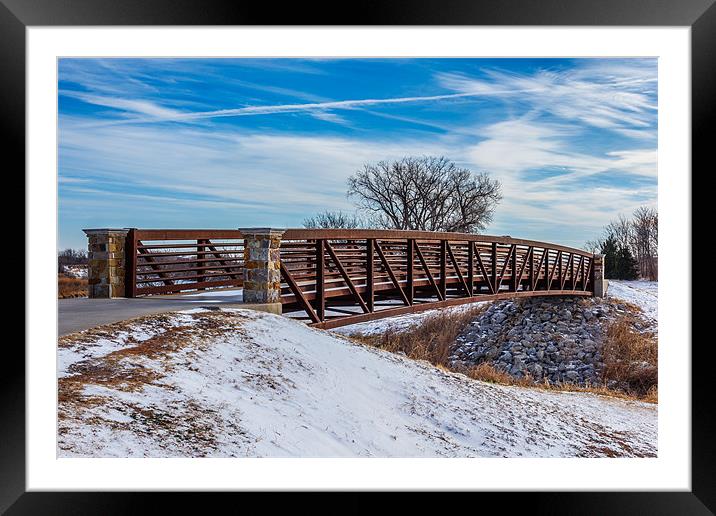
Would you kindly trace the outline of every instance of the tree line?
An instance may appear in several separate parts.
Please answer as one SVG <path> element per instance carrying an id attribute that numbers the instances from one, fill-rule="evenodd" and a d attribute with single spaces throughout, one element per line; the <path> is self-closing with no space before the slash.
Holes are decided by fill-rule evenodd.
<path id="1" fill-rule="evenodd" d="M 64 267 L 68 265 L 86 265 L 88 259 L 87 252 L 83 250 L 77 250 L 69 248 L 58 252 L 58 272 L 64 272 Z"/>
<path id="2" fill-rule="evenodd" d="M 596 240 L 587 242 L 586 247 L 593 252 L 598 252 L 605 255 L 605 277 L 616 279 L 634 279 L 641 277 L 654 281 L 658 280 L 658 211 L 654 208 L 643 206 L 635 210 L 630 218 L 620 215 L 617 219 L 612 221 L 604 228 L 602 236 Z"/>

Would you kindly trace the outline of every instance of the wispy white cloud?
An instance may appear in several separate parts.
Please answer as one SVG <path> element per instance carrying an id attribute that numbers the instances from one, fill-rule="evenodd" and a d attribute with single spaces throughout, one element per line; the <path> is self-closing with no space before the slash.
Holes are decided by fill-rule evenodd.
<path id="1" fill-rule="evenodd" d="M 574 121 L 600 128 L 627 131 L 633 134 L 638 129 L 653 127 L 656 104 L 656 69 L 651 64 L 635 61 L 629 64 L 601 62 L 591 62 L 563 71 L 540 70 L 530 74 L 523 74 L 493 70 L 483 70 L 485 77 L 478 78 L 462 73 L 440 73 L 435 76 L 443 87 L 459 93 L 498 97 L 513 102 L 526 104 L 539 112 L 546 112 L 560 119 Z"/>
<path id="2" fill-rule="evenodd" d="M 542 122 L 523 118 L 499 122 L 480 129 L 478 133 L 486 138 L 468 149 L 468 155 L 473 164 L 481 168 L 494 171 L 501 171 L 520 176 L 526 171 L 551 169 L 557 172 L 547 179 L 542 179 L 541 183 L 550 182 L 554 183 L 563 181 L 567 178 L 582 179 L 590 175 L 616 170 L 628 175 L 646 176 L 656 178 L 657 171 L 656 167 L 657 157 L 655 149 L 635 149 L 610 151 L 603 155 L 594 155 L 575 151 L 569 137 L 577 134 L 575 129 L 562 124 Z"/>
<path id="3" fill-rule="evenodd" d="M 503 224 L 509 219 L 511 225 L 537 224 L 543 227 L 570 226 L 598 233 L 603 225 L 619 213 L 629 213 L 642 204 L 654 204 L 656 198 L 657 152 L 652 148 L 616 150 L 592 154 L 576 152 L 569 138 L 575 135 L 575 129 L 567 125 L 542 122 L 526 118 L 499 122 L 480 129 L 480 134 L 487 137 L 479 143 L 465 147 L 464 159 L 474 169 L 488 171 L 502 182 L 505 197 L 496 219 L 496 224 Z M 596 176 L 621 179 L 610 186 L 585 186 L 587 179 Z M 637 187 L 624 182 L 629 178 L 635 178 L 641 185 Z M 589 238 L 582 238 L 580 244 Z"/>
<path id="4" fill-rule="evenodd" d="M 402 97 L 375 99 L 365 99 L 287 104 L 260 105 L 207 111 L 181 112 L 174 111 L 159 115 L 159 108 L 151 111 L 151 118 L 141 117 L 101 122 L 93 125 L 123 125 L 135 123 L 144 123 L 156 121 L 171 122 L 189 122 L 217 118 L 251 116 L 303 112 L 307 112 L 313 116 L 317 113 L 325 113 L 330 110 L 352 110 L 365 107 L 383 105 L 436 101 L 476 96 L 472 93 L 459 93 L 442 95 Z M 137 102 L 141 103 L 146 102 L 123 99 L 119 99 L 86 95 L 78 95 L 73 93 L 76 97 L 91 103 L 116 107 L 123 105 L 134 112 L 139 112 L 134 109 Z"/>
<path id="5" fill-rule="evenodd" d="M 265 133 L 213 128 L 151 126 L 105 127 L 87 132 L 80 121 L 62 118 L 61 126 L 60 168 L 74 174 L 93 174 L 95 188 L 113 191 L 118 183 L 123 185 L 123 192 L 106 193 L 109 198 L 138 200 L 137 195 L 157 198 L 133 209 L 135 215 L 151 211 L 153 206 L 174 207 L 175 225 L 193 225 L 187 208 L 196 199 L 199 207 L 226 211 L 238 223 L 259 213 L 267 223 L 295 226 L 305 217 L 324 209 L 352 210 L 352 203 L 345 196 L 347 178 L 365 163 L 411 155 L 446 155 L 475 171 L 486 170 L 502 182 L 505 197 L 491 230 L 503 235 L 506 227 L 522 226 L 521 237 L 529 226 L 580 225 L 583 234 L 585 227 L 594 227 L 594 233 L 616 213 L 627 210 L 655 197 L 655 186 L 646 185 L 640 191 L 630 187 L 581 188 L 579 174 L 619 173 L 638 176 L 656 173 L 652 167 L 653 151 L 624 150 L 598 156 L 570 153 L 565 139 L 570 130 L 562 126 L 545 126 L 526 121 L 513 121 L 496 124 L 480 132 L 488 138 L 471 144 L 466 140 L 449 135 L 430 138 L 405 137 L 391 140 Z M 554 177 L 526 180 L 525 173 L 538 167 L 564 167 L 564 179 L 556 181 Z M 579 245 L 588 238 L 573 239 L 566 235 L 552 237 L 565 243 Z M 527 235 L 539 236 L 535 229 Z M 80 205 L 66 208 L 82 210 Z"/>
<path id="6" fill-rule="evenodd" d="M 314 102 L 319 102 L 328 101 L 329 99 L 321 96 L 302 91 L 273 84 L 261 84 L 243 80 L 233 79 L 226 82 L 230 85 L 234 85 L 259 91 L 272 93 L 285 96 L 298 98 Z"/>
<path id="7" fill-rule="evenodd" d="M 337 124 L 349 126 L 351 125 L 351 122 L 344 117 L 332 112 L 326 111 L 315 111 L 311 112 L 311 116 L 316 119 Z"/>
<path id="8" fill-rule="evenodd" d="M 148 100 L 130 99 L 102 96 L 69 90 L 60 90 L 58 94 L 68 97 L 74 98 L 82 101 L 86 103 L 118 109 L 128 113 L 148 116 L 154 119 L 162 120 L 180 116 L 181 112 L 175 109 L 162 106 L 157 103 Z"/>
<path id="9" fill-rule="evenodd" d="M 236 79 L 236 84 L 254 89 L 311 100 L 305 103 L 283 103 L 239 106 L 234 108 L 190 111 L 167 107 L 145 98 L 99 95 L 73 91 L 60 92 L 90 103 L 126 110 L 129 115 L 117 120 L 104 121 L 98 124 L 123 124 L 157 122 L 180 122 L 189 123 L 218 118 L 254 116 L 304 112 L 315 118 L 345 124 L 347 120 L 333 113 L 338 110 L 363 110 L 367 108 L 412 103 L 431 103 L 466 98 L 496 98 L 529 106 L 534 113 L 547 113 L 562 120 L 614 131 L 630 138 L 655 139 L 656 81 L 655 68 L 638 61 L 627 63 L 589 63 L 564 71 L 539 70 L 531 74 L 520 74 L 491 69 L 483 70 L 480 79 L 461 73 L 437 73 L 435 77 L 438 85 L 453 92 L 433 95 L 337 100 L 326 100 L 313 94 L 275 85 L 264 85 Z"/>
<path id="10" fill-rule="evenodd" d="M 407 154 L 440 153 L 445 148 L 416 141 L 380 142 L 339 137 L 270 134 L 211 128 L 170 128 L 158 126 L 104 127 L 87 132 L 81 121 L 62 118 L 61 125 L 60 168 L 76 174 L 83 173 L 92 174 L 98 182 L 107 181 L 126 184 L 128 188 L 156 189 L 231 201 L 241 204 L 245 200 L 266 199 L 275 205 L 293 206 L 296 211 L 315 212 L 327 207 L 344 208 L 350 206 L 345 197 L 346 179 L 365 162 L 382 159 L 399 158 Z"/>

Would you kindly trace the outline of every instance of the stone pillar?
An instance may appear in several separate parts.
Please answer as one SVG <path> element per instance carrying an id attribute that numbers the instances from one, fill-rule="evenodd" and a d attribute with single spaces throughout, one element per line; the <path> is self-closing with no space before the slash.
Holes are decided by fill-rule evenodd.
<path id="1" fill-rule="evenodd" d="M 125 296 L 125 241 L 128 233 L 128 229 L 84 229 L 88 239 L 88 290 L 89 298 L 113 298 Z"/>
<path id="2" fill-rule="evenodd" d="M 269 228 L 239 228 L 243 235 L 245 244 L 244 253 L 244 267 L 243 302 L 257 304 L 276 304 L 274 311 L 280 312 L 281 279 L 280 266 L 280 248 L 281 240 L 284 230 Z"/>
<path id="3" fill-rule="evenodd" d="M 604 262 L 605 258 L 603 254 L 595 254 L 593 257 L 593 295 L 596 297 L 605 297 L 607 287 L 607 283 L 604 277 Z"/>

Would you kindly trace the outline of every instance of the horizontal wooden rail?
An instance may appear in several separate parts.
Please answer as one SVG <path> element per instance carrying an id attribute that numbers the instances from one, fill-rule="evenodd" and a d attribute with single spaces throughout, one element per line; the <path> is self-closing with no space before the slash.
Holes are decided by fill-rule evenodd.
<path id="1" fill-rule="evenodd" d="M 393 240 L 422 239 L 428 241 L 439 241 L 443 240 L 456 241 L 465 241 L 523 245 L 548 248 L 591 257 L 592 253 L 580 249 L 539 241 L 513 238 L 509 236 L 495 236 L 459 233 L 399 230 L 355 229 L 287 229 L 283 235 L 283 240 L 310 240 L 318 238 L 330 240 L 362 240 L 370 238 L 378 238 L 382 240 Z"/>
<path id="2" fill-rule="evenodd" d="M 280 243 L 280 299 L 285 312 L 305 317 L 314 325 L 326 328 L 404 313 L 485 300 L 548 295 L 593 295 L 594 255 L 583 250 L 550 243 L 509 237 L 440 232 L 360 229 L 351 230 L 289 229 L 283 232 Z M 126 292 L 129 297 L 242 286 L 245 274 L 245 235 L 239 230 L 130 229 L 126 242 Z"/>
<path id="3" fill-rule="evenodd" d="M 125 246 L 127 271 L 125 292 L 128 297 L 163 294 L 170 294 L 221 287 L 239 287 L 243 285 L 244 262 L 244 236 L 239 230 L 201 230 L 131 229 L 128 234 Z"/>
<path id="4" fill-rule="evenodd" d="M 583 250 L 539 241 L 470 234 L 388 230 L 326 230 L 292 229 L 284 232 L 280 251 L 282 284 L 281 298 L 285 312 L 304 311 L 314 326 L 327 328 L 399 314 L 484 300 L 547 295 L 592 295 L 592 277 L 593 255 Z"/>

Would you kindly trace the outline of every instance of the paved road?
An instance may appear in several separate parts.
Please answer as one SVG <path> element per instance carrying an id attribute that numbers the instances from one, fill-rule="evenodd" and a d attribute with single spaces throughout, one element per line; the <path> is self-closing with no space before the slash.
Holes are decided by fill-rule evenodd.
<path id="1" fill-rule="evenodd" d="M 214 306 L 250 308 L 242 303 L 242 290 L 226 290 L 196 294 L 171 296 L 160 296 L 140 298 L 94 299 L 82 298 L 58 299 L 58 332 L 60 336 L 98 326 L 146 315 L 205 306 Z"/>

